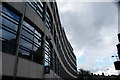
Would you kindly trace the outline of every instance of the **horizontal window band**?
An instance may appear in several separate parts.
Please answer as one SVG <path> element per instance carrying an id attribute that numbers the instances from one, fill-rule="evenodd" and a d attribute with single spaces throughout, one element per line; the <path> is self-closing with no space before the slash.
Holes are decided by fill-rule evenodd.
<path id="1" fill-rule="evenodd" d="M 33 41 L 32 42 L 28 40 L 23 37 L 21 37 L 22 39 L 37 47 L 40 47 L 40 45 Z M 35 44 L 34 44 L 35 43 Z M 35 45 L 36 44 L 36 45 Z"/>
<path id="2" fill-rule="evenodd" d="M 3 11 L 2 12 L 3 14 L 9 17 L 17 22 L 19 21 L 15 19 Z M 19 17 L 19 16 L 18 15 L 18 17 Z"/>
<path id="3" fill-rule="evenodd" d="M 17 35 L 17 34 L 13 32 L 6 29 L 7 28 L 2 27 L 3 30 L 4 28 L 4 30 L 9 32 L 15 35 Z"/>
<path id="4" fill-rule="evenodd" d="M 11 30 L 16 33 L 18 32 L 13 29 L 3 24 L 1 25 Z M 2 28 L 3 28 L 3 27 L 2 26 Z"/>
<path id="5" fill-rule="evenodd" d="M 18 22 L 16 22 L 4 16 L 1 17 L 3 17 L 7 20 L 11 22 L 16 25 L 18 25 Z"/>

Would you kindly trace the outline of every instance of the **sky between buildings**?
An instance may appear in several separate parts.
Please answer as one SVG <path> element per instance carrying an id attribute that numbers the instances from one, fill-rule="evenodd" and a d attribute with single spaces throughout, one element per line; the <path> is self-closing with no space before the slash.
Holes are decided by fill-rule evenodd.
<path id="1" fill-rule="evenodd" d="M 68 38 L 71 44 L 74 49 L 74 52 L 77 58 L 77 65 L 78 69 L 82 68 L 90 71 L 97 74 L 101 74 L 103 71 L 106 75 L 110 75 L 117 74 L 119 73 L 115 70 L 113 63 L 116 59 L 111 57 L 112 55 L 116 55 L 117 51 L 116 49 L 116 45 L 118 42 L 117 38 L 118 28 L 118 7 L 116 2 L 111 1 L 107 0 L 103 2 L 102 2 L 98 0 L 98 2 L 93 1 L 85 2 L 79 0 L 77 1 L 58 1 L 58 7 L 62 25 L 64 28 Z"/>

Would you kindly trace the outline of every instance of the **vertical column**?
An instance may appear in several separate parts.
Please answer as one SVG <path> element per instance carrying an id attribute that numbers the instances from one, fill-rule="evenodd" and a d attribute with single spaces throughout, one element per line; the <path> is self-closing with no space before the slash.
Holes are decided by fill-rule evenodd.
<path id="1" fill-rule="evenodd" d="M 26 10 L 26 6 L 25 4 L 25 8 L 22 14 L 22 18 L 21 16 L 18 26 L 17 36 L 16 40 L 16 44 L 15 55 L 16 53 L 15 60 L 14 69 L 13 76 L 13 80 L 15 80 L 17 74 L 18 62 L 19 56 L 18 58 L 19 53 L 18 55 L 19 46 L 20 36 L 21 36 L 22 24 Z"/>
<path id="2" fill-rule="evenodd" d="M 42 59 L 41 61 L 43 62 L 40 64 L 44 65 L 44 61 L 45 51 L 45 45 L 46 35 L 43 35 L 43 38 L 41 44 L 42 42 L 41 47 Z"/>

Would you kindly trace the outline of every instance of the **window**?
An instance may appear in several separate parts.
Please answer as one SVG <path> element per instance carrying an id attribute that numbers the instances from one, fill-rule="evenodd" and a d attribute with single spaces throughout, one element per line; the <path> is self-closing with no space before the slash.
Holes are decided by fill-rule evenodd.
<path id="1" fill-rule="evenodd" d="M 40 52 L 41 46 L 41 38 L 42 36 L 38 30 L 37 30 L 27 22 L 25 21 L 23 21 L 21 35 L 20 46 L 19 53 L 21 57 L 32 60 L 35 62 L 40 63 L 39 59 L 41 56 Z"/>
<path id="2" fill-rule="evenodd" d="M 2 16 L 2 39 L 1 37 L 2 43 L 2 51 L 7 53 L 14 54 L 15 54 L 15 48 L 16 42 L 16 38 L 18 26 L 19 23 L 18 22 L 20 18 L 20 17 L 7 8 L 3 6 L 2 9 L 2 14 L 1 12 Z"/>
<path id="3" fill-rule="evenodd" d="M 52 16 L 51 18 L 50 13 L 48 9 L 46 12 L 45 21 L 45 23 L 48 28 L 48 29 L 52 30 Z"/>
<path id="4" fill-rule="evenodd" d="M 41 1 L 39 0 L 38 1 L 38 2 L 35 0 L 27 0 L 27 3 L 26 4 L 35 12 L 42 18 L 43 18 L 43 5 Z"/>
<path id="5" fill-rule="evenodd" d="M 52 52 L 50 51 L 52 50 L 50 45 L 48 41 L 45 41 L 45 61 L 44 65 L 46 66 L 50 66 L 51 56 Z"/>

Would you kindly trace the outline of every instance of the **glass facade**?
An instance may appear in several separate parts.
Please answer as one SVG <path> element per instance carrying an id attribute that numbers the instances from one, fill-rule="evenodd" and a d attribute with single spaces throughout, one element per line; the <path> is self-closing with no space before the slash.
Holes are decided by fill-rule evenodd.
<path id="1" fill-rule="evenodd" d="M 55 8 L 54 9 L 55 5 L 53 6 L 54 2 L 53 4 L 51 3 L 48 7 L 48 3 L 38 2 L 36 2 L 36 0 L 27 0 L 27 2 L 23 4 L 28 4 L 24 6 L 28 7 L 29 6 L 31 8 L 27 8 L 25 9 L 31 12 L 32 11 L 34 11 L 35 14 L 39 14 L 38 15 L 34 15 L 33 18 L 39 15 L 43 21 L 39 23 L 42 25 L 36 24 L 40 22 L 38 21 L 30 20 L 30 18 L 27 18 L 31 15 L 26 16 L 29 12 L 26 12 L 25 15 L 23 20 L 21 26 L 17 27 L 21 22 L 20 23 L 21 16 L 17 15 L 19 14 L 22 15 L 19 11 L 17 12 L 17 9 L 18 8 L 12 9 L 14 7 L 10 7 L 10 8 L 6 5 L 5 5 L 6 7 L 3 6 L 2 11 L 2 22 L 0 26 L 0 31 L 2 31 L 2 36 L 0 36 L 0 40 L 2 40 L 2 50 L 3 52 L 15 55 L 15 52 L 17 44 L 15 43 L 19 43 L 18 56 L 27 60 L 40 64 L 45 67 L 48 66 L 52 70 L 59 76 L 63 78 L 68 77 L 70 77 L 77 74 L 76 73 L 75 70 L 71 70 L 74 69 L 76 69 L 76 66 L 72 64 L 71 65 L 70 58 L 72 61 L 74 57 L 68 54 L 73 54 L 72 49 L 69 49 L 69 45 L 66 41 L 66 43 L 64 42 L 68 39 L 64 38 L 63 40 L 64 35 L 62 31 L 63 29 L 58 27 L 61 27 L 58 14 L 56 14 L 57 12 L 57 8 Z M 19 33 L 20 33 L 20 37 L 19 42 L 17 42 L 18 34 Z M 22 27 L 21 32 L 19 32 L 20 27 L 21 27 Z M 51 12 L 53 7 L 54 12 L 53 13 Z M 76 63 L 75 61 L 76 59 L 72 62 L 75 63 Z M 50 6 L 51 5 L 52 7 L 50 10 Z M 52 34 L 49 34 L 50 31 Z M 49 37 L 51 38 L 49 41 Z M 46 27 L 42 27 L 45 26 L 46 24 Z M 8 5 L 10 6 L 9 3 Z M 51 15 L 52 13 L 53 15 Z M 54 25 L 53 23 L 54 21 Z M 44 22 L 44 26 L 43 24 Z M 41 0 L 38 0 L 39 1 Z M 63 74 L 65 75 L 62 75 Z M 71 75 L 72 74 L 74 75 Z"/>
<path id="2" fill-rule="evenodd" d="M 42 36 L 41 33 L 27 22 L 24 20 L 22 24 L 22 29 L 20 38 L 19 47 L 19 56 L 30 60 L 33 60 L 34 62 L 41 63 L 40 58 L 42 58 L 41 55 L 42 57 L 41 53 L 40 48 L 41 50 L 41 42 L 42 38 L 41 40 Z M 3 6 L 2 11 L 2 27 L 0 29 L 2 32 L 2 36 L 0 38 L 2 41 L 2 51 L 7 53 L 15 55 L 16 43 L 16 39 L 18 31 L 18 26 L 20 17 L 7 8 Z"/>
<path id="3" fill-rule="evenodd" d="M 27 22 L 25 21 L 23 21 L 21 35 L 20 44 L 19 53 L 21 56 L 22 57 L 27 58 L 36 62 L 39 63 L 39 61 L 37 57 L 39 57 L 40 59 L 41 53 L 40 51 L 41 47 L 41 39 L 42 35 L 32 26 Z"/>
<path id="4" fill-rule="evenodd" d="M 50 29 L 51 31 L 52 23 L 52 18 L 50 16 L 49 8 L 46 12 L 45 21 L 45 23 L 49 30 Z"/>
<path id="5" fill-rule="evenodd" d="M 2 16 L 2 39 L 1 37 L 2 43 L 2 51 L 5 52 L 12 54 L 15 54 L 16 38 L 18 26 L 18 24 L 20 17 L 5 7 L 2 7 L 2 14 L 1 12 Z"/>
<path id="6" fill-rule="evenodd" d="M 44 60 L 45 58 L 44 65 L 46 66 L 50 66 L 50 63 L 52 51 L 51 47 L 48 41 L 45 41 L 45 56 Z"/>

